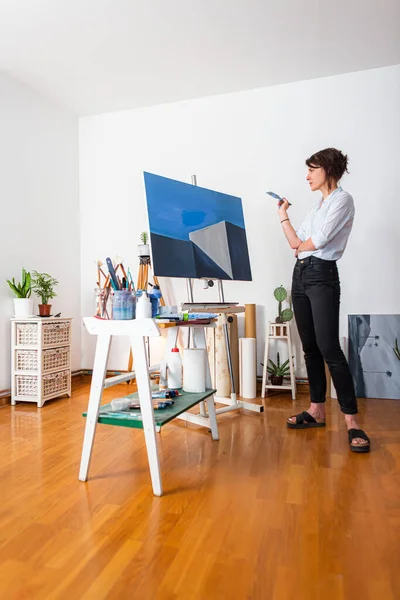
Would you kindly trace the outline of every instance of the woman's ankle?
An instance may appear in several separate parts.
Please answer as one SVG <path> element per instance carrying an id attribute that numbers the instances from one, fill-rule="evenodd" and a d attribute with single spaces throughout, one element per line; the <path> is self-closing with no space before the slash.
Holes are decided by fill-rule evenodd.
<path id="1" fill-rule="evenodd" d="M 358 418 L 356 417 L 358 416 L 357 414 L 353 415 L 344 414 L 345 419 L 346 423 L 349 428 L 353 427 L 354 428 L 359 428 Z"/>

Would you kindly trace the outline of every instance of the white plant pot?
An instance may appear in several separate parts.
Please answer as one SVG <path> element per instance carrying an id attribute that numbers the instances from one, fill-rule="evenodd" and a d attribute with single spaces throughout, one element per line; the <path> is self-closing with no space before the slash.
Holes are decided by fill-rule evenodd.
<path id="1" fill-rule="evenodd" d="M 149 244 L 142 244 L 138 246 L 139 253 L 139 257 L 144 256 L 150 256 L 150 248 Z"/>
<path id="2" fill-rule="evenodd" d="M 33 300 L 29 298 L 16 298 L 12 301 L 14 301 L 14 317 L 30 317 L 34 316 L 33 313 Z"/>

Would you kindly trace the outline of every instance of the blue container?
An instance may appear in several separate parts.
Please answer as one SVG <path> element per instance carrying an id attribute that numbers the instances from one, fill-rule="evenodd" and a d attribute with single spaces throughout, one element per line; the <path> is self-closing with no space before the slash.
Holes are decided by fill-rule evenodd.
<path id="1" fill-rule="evenodd" d="M 113 295 L 112 302 L 112 320 L 131 320 L 135 318 L 136 299 L 131 291 L 126 289 L 122 290 L 115 290 Z"/>
<path id="2" fill-rule="evenodd" d="M 154 285 L 153 288 L 152 293 L 147 295 L 150 299 L 152 308 L 152 316 L 153 318 L 158 315 L 159 307 L 159 302 L 162 296 L 160 288 L 158 285 Z"/>

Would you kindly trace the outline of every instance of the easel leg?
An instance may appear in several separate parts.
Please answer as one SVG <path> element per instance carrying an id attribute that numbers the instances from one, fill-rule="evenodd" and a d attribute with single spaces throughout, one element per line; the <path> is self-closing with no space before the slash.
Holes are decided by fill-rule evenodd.
<path id="1" fill-rule="evenodd" d="M 212 438 L 214 440 L 219 440 L 218 426 L 217 424 L 215 404 L 214 400 L 214 396 L 215 395 L 211 396 L 207 399 L 207 406 L 209 419 Z"/>
<path id="2" fill-rule="evenodd" d="M 206 356 L 206 362 L 205 366 L 206 370 L 206 389 L 212 389 L 212 385 L 210 369 L 207 354 L 207 345 L 206 341 L 205 328 L 192 328 L 193 335 L 193 339 L 194 347 L 197 348 L 204 349 Z M 199 411 L 201 416 L 205 417 L 209 416 L 206 411 L 204 401 L 199 403 Z M 213 407 L 215 412 L 214 398 L 212 398 Z M 207 400 L 207 407 L 209 407 L 209 404 Z M 212 439 L 218 439 L 217 437 Z"/>
<path id="3" fill-rule="evenodd" d="M 150 470 L 153 492 L 155 495 L 160 496 L 163 494 L 158 451 L 156 432 L 153 408 L 148 366 L 146 352 L 145 339 L 131 338 L 132 350 L 135 356 L 136 370 L 136 377 L 142 417 L 143 427 Z"/>
<path id="4" fill-rule="evenodd" d="M 266 390 L 265 387 L 267 384 L 268 378 L 268 374 L 267 367 L 268 369 L 269 347 L 270 325 L 268 322 L 267 329 L 265 343 L 264 361 L 263 372 L 262 386 L 261 393 L 261 397 L 265 399 L 265 394 Z"/>
<path id="5" fill-rule="evenodd" d="M 111 341 L 111 335 L 98 335 L 97 340 L 96 349 L 89 401 L 87 415 L 84 437 L 79 475 L 79 480 L 83 482 L 87 480 L 94 440 L 98 417 L 100 404 L 103 390 Z"/>

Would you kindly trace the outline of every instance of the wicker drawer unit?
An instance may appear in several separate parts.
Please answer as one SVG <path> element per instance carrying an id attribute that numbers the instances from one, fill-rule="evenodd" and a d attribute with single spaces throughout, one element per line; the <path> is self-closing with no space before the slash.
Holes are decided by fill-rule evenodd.
<path id="1" fill-rule="evenodd" d="M 12 391 L 11 402 L 13 406 L 18 401 L 36 402 L 40 408 L 46 400 L 64 395 L 71 396 L 71 319 L 43 318 L 38 317 L 24 320 L 15 318 L 11 319 L 12 373 Z"/>

